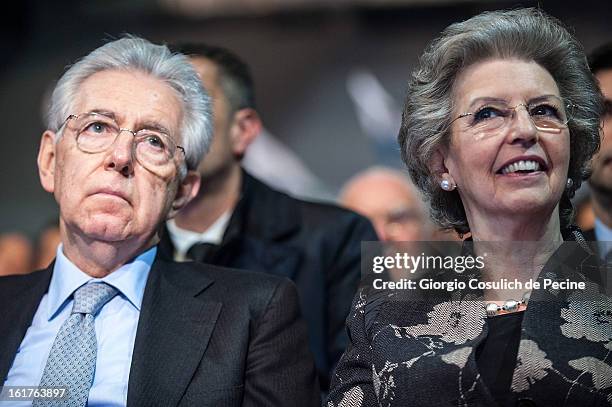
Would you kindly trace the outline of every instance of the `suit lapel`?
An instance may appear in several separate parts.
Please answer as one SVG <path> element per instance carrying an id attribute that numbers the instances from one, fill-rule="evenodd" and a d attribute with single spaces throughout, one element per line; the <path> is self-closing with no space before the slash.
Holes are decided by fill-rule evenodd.
<path id="1" fill-rule="evenodd" d="M 0 384 L 5 381 L 18 349 L 22 341 L 43 296 L 47 291 L 53 268 L 53 263 L 45 270 L 35 272 L 24 276 L 1 278 L 0 280 Z"/>
<path id="2" fill-rule="evenodd" d="M 207 258 L 206 262 L 213 264 L 227 267 L 243 269 L 251 271 L 263 272 L 293 279 L 298 269 L 303 256 L 299 250 L 279 243 L 267 242 L 245 236 L 241 237 L 237 237 L 221 246 L 213 255 Z"/>
<path id="3" fill-rule="evenodd" d="M 213 281 L 200 272 L 185 273 L 190 266 L 164 262 L 158 259 L 152 267 L 145 291 L 137 332 L 130 373 L 128 391 L 128 406 L 155 405 L 174 406 L 178 404 L 203 356 L 221 308 L 220 302 L 206 300 L 206 292 L 202 293 Z"/>
<path id="4" fill-rule="evenodd" d="M 233 234 L 246 233 L 251 236 L 270 242 L 287 240 L 287 236 L 297 233 L 301 226 L 301 216 L 298 202 L 287 195 L 274 190 L 256 179 L 243 170 L 243 177 L 240 200 L 237 204 L 223 239 L 231 238 Z"/>

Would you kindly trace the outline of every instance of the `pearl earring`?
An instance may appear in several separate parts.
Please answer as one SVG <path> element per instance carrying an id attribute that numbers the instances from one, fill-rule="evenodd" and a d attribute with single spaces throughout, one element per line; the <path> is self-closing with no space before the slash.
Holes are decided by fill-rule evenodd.
<path id="1" fill-rule="evenodd" d="M 441 179 L 440 186 L 441 188 L 446 191 L 451 191 L 455 189 L 456 187 L 456 185 L 449 180 L 447 179 L 443 179 L 442 181 Z"/>
<path id="2" fill-rule="evenodd" d="M 568 189 L 568 190 L 572 188 L 574 183 L 572 178 L 568 178 L 566 184 L 566 189 Z"/>

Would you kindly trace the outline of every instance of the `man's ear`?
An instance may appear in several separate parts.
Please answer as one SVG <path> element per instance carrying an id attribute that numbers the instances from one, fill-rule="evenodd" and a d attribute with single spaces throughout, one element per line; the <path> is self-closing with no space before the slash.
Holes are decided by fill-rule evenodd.
<path id="1" fill-rule="evenodd" d="M 56 150 L 56 133 L 48 130 L 42 134 L 37 160 L 40 181 L 44 190 L 50 193 L 54 193 L 55 189 L 54 174 L 55 176 Z"/>
<path id="2" fill-rule="evenodd" d="M 262 122 L 256 110 L 251 108 L 239 109 L 234 113 L 232 125 L 230 131 L 233 154 L 240 158 L 244 156 L 248 147 L 255 139 L 262 129 Z"/>
<path id="3" fill-rule="evenodd" d="M 196 171 L 190 170 L 178 186 L 176 196 L 172 203 L 172 207 L 167 216 L 167 220 L 172 218 L 196 196 L 199 190 L 201 182 L 200 174 Z"/>

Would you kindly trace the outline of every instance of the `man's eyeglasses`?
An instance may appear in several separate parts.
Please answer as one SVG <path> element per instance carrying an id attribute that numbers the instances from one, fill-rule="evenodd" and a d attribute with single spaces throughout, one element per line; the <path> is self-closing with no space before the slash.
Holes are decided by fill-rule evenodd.
<path id="1" fill-rule="evenodd" d="M 483 101 L 482 105 L 472 112 L 463 113 L 450 122 L 451 124 L 457 120 L 464 118 L 469 118 L 468 125 L 469 129 L 475 132 L 488 132 L 497 130 L 508 125 L 515 116 L 517 107 L 524 107 L 535 127 L 540 131 L 552 133 L 557 133 L 566 128 L 569 121 L 576 106 L 570 102 L 556 96 L 551 95 L 536 98 L 528 103 L 521 103 L 514 106 L 509 106 L 506 101 L 493 99 Z"/>
<path id="2" fill-rule="evenodd" d="M 102 113 L 91 112 L 82 114 L 68 116 L 64 124 L 75 132 L 77 148 L 86 153 L 97 153 L 105 151 L 112 146 L 121 132 L 129 132 L 134 136 L 132 147 L 132 154 L 138 162 L 150 171 L 154 171 L 168 164 L 173 159 L 177 149 L 185 153 L 184 148 L 176 144 L 172 138 L 164 132 L 156 130 L 142 129 L 135 132 L 129 129 L 121 128 L 113 118 Z"/>

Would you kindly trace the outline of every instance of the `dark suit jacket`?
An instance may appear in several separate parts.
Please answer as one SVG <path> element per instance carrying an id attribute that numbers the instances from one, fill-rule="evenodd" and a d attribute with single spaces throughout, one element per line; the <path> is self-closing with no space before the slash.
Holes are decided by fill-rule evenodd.
<path id="1" fill-rule="evenodd" d="M 583 231 L 583 235 L 586 241 L 596 241 L 595 231 L 592 227 L 592 229 L 590 229 Z"/>
<path id="2" fill-rule="evenodd" d="M 320 403 L 314 367 L 306 339 L 306 326 L 300 319 L 297 294 L 292 283 L 285 279 L 192 263 L 174 263 L 156 259 L 148 277 L 139 320 L 129 378 L 127 406 L 287 406 L 292 405 L 314 406 Z M 0 383 L 4 383 L 19 346 L 48 287 L 53 267 L 27 275 L 0 278 Z"/>
<path id="3" fill-rule="evenodd" d="M 243 182 L 240 200 L 233 213 L 220 246 L 209 252 L 203 261 L 214 264 L 268 273 L 291 278 L 297 286 L 301 305 L 309 330 L 309 338 L 323 390 L 328 388 L 330 374 L 345 348 L 347 342 L 345 323 L 360 277 L 360 241 L 377 240 L 376 234 L 368 220 L 354 213 L 332 205 L 301 201 L 274 190 L 247 174 L 243 172 Z M 160 253 L 167 258 L 173 258 L 174 248 L 166 232 L 160 244 Z"/>

